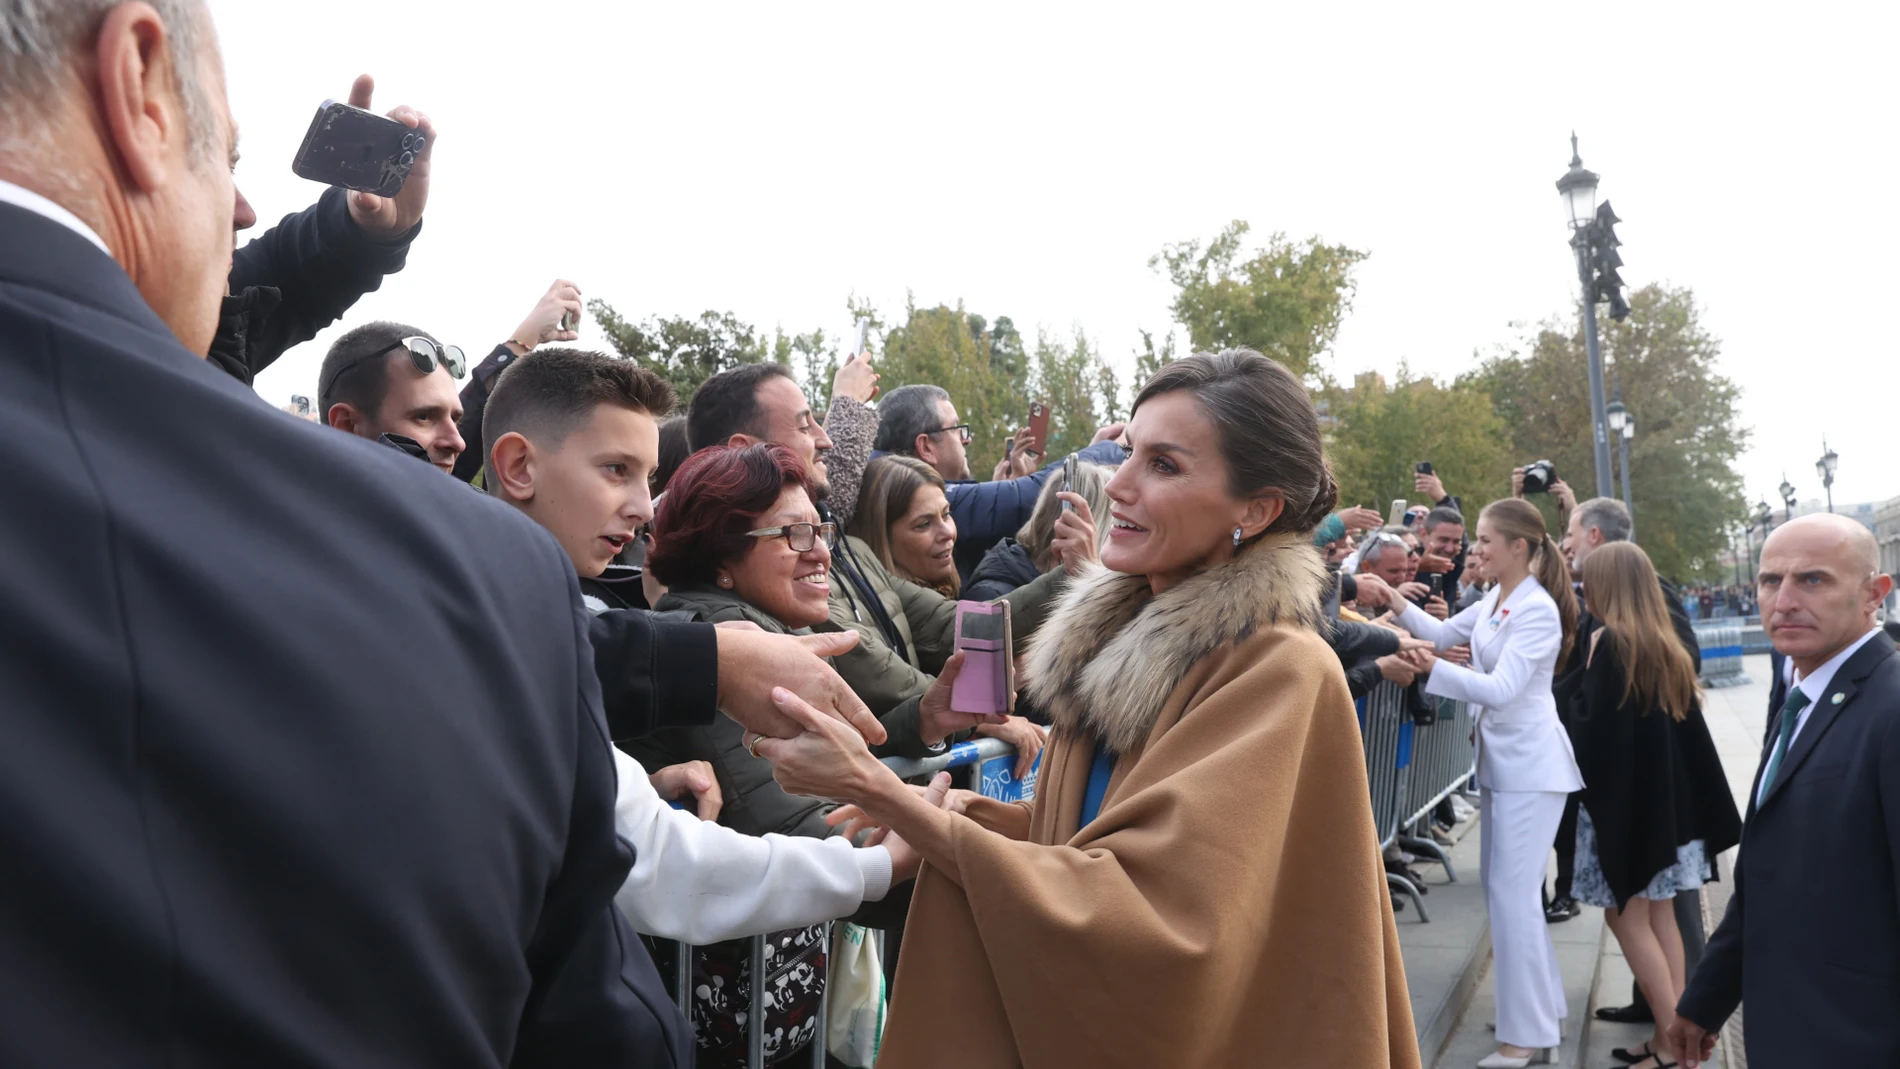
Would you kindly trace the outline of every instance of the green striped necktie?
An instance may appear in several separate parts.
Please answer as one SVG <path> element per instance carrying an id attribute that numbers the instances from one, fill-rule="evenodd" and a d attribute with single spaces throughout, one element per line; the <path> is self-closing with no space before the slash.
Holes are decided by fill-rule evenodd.
<path id="1" fill-rule="evenodd" d="M 1797 687 L 1791 690 L 1781 711 L 1779 730 L 1776 743 L 1769 757 L 1757 801 L 1758 807 L 1774 783 L 1780 767 L 1787 754 L 1801 711 L 1811 702 L 1804 691 Z"/>

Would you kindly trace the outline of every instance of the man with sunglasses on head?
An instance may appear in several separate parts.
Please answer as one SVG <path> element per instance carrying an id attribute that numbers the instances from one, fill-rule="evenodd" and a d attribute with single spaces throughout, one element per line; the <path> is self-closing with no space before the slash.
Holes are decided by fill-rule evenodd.
<path id="1" fill-rule="evenodd" d="M 376 441 L 387 435 L 412 440 L 426 452 L 429 461 L 447 473 L 467 447 L 458 429 L 463 407 L 457 395 L 459 381 L 466 375 L 466 361 L 459 347 L 443 344 L 416 327 L 381 320 L 352 329 L 332 344 L 318 375 L 318 409 L 326 425 Z"/>

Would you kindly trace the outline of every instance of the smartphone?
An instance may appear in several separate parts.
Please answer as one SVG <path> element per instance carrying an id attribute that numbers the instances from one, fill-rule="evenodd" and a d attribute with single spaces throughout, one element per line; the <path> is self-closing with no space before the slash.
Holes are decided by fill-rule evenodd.
<path id="1" fill-rule="evenodd" d="M 986 602 L 959 601 L 956 608 L 955 629 L 955 648 L 965 654 L 963 666 L 953 685 L 950 708 L 956 712 L 972 714 L 1008 714 L 1015 710 L 1014 660 L 1012 652 L 1010 610 L 1008 601 Z"/>
<path id="2" fill-rule="evenodd" d="M 570 311 L 563 314 L 561 321 L 560 326 L 563 331 L 575 331 L 579 322 L 579 314 Z"/>
<path id="3" fill-rule="evenodd" d="M 1064 460 L 1060 488 L 1060 492 L 1072 492 L 1079 461 L 1077 454 L 1071 453 Z M 1061 504 L 1063 511 L 1073 511 L 1074 507 L 1072 502 L 1064 500 Z"/>
<path id="4" fill-rule="evenodd" d="M 393 196 L 400 192 L 414 163 L 426 145 L 426 137 L 401 122 L 342 103 L 326 100 L 320 107 L 293 160 L 292 172 L 306 179 L 383 196 Z"/>
<path id="5" fill-rule="evenodd" d="M 1415 474 L 1430 475 L 1435 473 L 1432 462 L 1428 461 L 1420 461 L 1415 466 Z"/>
<path id="6" fill-rule="evenodd" d="M 1050 419 L 1050 410 L 1046 404 L 1039 402 L 1032 402 L 1029 415 L 1028 430 L 1040 447 L 1046 451 L 1048 443 L 1048 431 Z"/>
<path id="7" fill-rule="evenodd" d="M 868 341 L 869 321 L 861 318 L 856 325 L 856 339 L 853 347 L 847 355 L 847 358 L 855 357 L 866 352 Z"/>
<path id="8" fill-rule="evenodd" d="M 1387 525 L 1394 527 L 1405 526 L 1407 503 L 1404 499 L 1393 499 L 1390 507 Z"/>

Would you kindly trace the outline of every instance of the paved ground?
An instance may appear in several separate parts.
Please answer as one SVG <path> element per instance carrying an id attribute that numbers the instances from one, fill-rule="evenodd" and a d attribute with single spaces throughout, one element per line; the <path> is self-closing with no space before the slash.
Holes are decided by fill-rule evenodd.
<path id="1" fill-rule="evenodd" d="M 1425 1063 L 1445 1069 L 1468 1067 L 1497 1048 L 1488 1024 L 1495 1019 L 1488 935 L 1478 883 L 1476 822 L 1458 829 L 1463 838 L 1451 854 L 1461 882 L 1446 885 L 1437 866 L 1422 865 L 1432 889 L 1424 902 L 1433 921 L 1422 925 L 1409 909 L 1399 915 L 1400 936 Z M 1586 909 L 1580 918 L 1551 927 L 1569 1003 L 1564 1044 L 1555 1058 L 1557 1066 L 1597 1069 L 1614 1064 L 1610 1049 L 1642 1044 L 1649 1028 L 1596 1022 L 1592 1013 L 1599 1005 L 1619 1005 L 1628 1002 L 1632 976 L 1598 909 Z M 1750 684 L 1707 691 L 1704 713 L 1739 805 L 1755 772 L 1765 728 L 1769 658 L 1762 654 L 1743 659 Z M 1714 1064 L 1726 1069 L 1747 1069 L 1739 1057 L 1740 1013 L 1726 1033 Z M 1732 886 L 1726 881 L 1731 856 L 1723 857 L 1724 881 L 1705 889 L 1705 911 L 1712 927 L 1725 907 Z"/>

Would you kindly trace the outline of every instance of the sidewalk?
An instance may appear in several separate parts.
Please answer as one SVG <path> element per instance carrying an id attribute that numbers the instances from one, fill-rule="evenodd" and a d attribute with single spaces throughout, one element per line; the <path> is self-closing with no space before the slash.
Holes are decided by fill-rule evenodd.
<path id="1" fill-rule="evenodd" d="M 1767 717 L 1766 707 L 1771 679 L 1770 658 L 1763 654 L 1746 656 L 1742 666 L 1751 681 L 1745 685 L 1705 691 L 1703 710 L 1739 809 L 1743 802 L 1760 758 Z M 1611 1065 L 1610 1049 L 1642 1044 L 1651 1034 L 1650 1026 L 1622 1025 L 1593 1020 L 1596 1007 L 1627 1004 L 1633 976 L 1613 936 L 1604 940 L 1595 990 L 1591 999 L 1589 1025 L 1580 1050 L 1586 1066 Z M 1719 923 L 1733 890 L 1731 875 L 1734 850 L 1719 858 L 1722 880 L 1704 887 L 1703 908 L 1708 931 Z M 1725 1029 L 1714 1060 L 1707 1064 L 1725 1069 L 1747 1069 L 1741 1048 L 1742 1015 L 1739 1011 Z"/>
<path id="2" fill-rule="evenodd" d="M 1475 820 L 1458 828 L 1459 843 L 1450 851 L 1460 882 L 1445 883 L 1438 865 L 1420 863 L 1431 889 L 1424 902 L 1432 922 L 1421 924 L 1409 907 L 1398 915 L 1400 939 L 1424 1064 L 1445 1069 L 1465 1069 L 1496 1049 L 1496 1036 L 1489 1030 L 1494 1004 L 1489 936 L 1478 872 L 1478 828 Z M 1612 1065 L 1611 1049 L 1639 1045 L 1650 1035 L 1649 1027 L 1595 1021 L 1594 1009 L 1629 1002 L 1632 976 L 1600 910 L 1586 908 L 1580 917 L 1551 927 L 1569 1008 L 1564 1037 L 1554 1064 L 1571 1069 L 1599 1069 Z M 1706 691 L 1705 716 L 1739 808 L 1761 755 L 1771 665 L 1766 655 L 1750 655 L 1743 662 L 1750 684 Z M 1719 921 L 1733 887 L 1729 880 L 1733 851 L 1720 858 L 1723 880 L 1704 888 L 1704 911 L 1710 930 Z M 1727 1069 L 1747 1069 L 1740 1052 L 1741 1013 L 1728 1026 L 1711 1065 Z"/>

